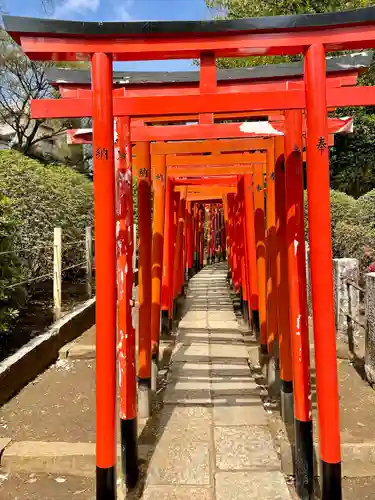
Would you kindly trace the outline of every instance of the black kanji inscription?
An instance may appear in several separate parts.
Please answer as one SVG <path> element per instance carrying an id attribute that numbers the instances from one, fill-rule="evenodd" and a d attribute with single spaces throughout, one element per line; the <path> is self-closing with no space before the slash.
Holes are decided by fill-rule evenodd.
<path id="1" fill-rule="evenodd" d="M 148 169 L 144 168 L 141 168 L 139 171 L 139 176 L 142 177 L 147 178 L 148 176 Z"/>
<path id="2" fill-rule="evenodd" d="M 105 160 L 103 159 L 108 160 L 108 151 L 106 148 L 98 147 L 95 153 L 96 159 Z"/>
<path id="3" fill-rule="evenodd" d="M 323 151 L 327 148 L 327 143 L 325 139 L 321 136 L 318 140 L 318 141 L 316 145 L 317 150 L 321 152 L 322 155 Z"/>

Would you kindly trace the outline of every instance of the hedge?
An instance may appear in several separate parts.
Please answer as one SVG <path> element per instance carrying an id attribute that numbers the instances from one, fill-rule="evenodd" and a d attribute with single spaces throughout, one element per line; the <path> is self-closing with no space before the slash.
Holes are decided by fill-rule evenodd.
<path id="1" fill-rule="evenodd" d="M 332 244 L 333 258 L 339 258 L 348 257 L 357 258 L 360 262 L 361 269 L 365 270 L 371 262 L 375 261 L 375 189 L 369 192 L 356 200 L 356 199 L 340 191 L 331 190 L 330 195 L 331 221 Z M 305 195 L 305 226 L 306 236 L 308 239 L 307 200 Z"/>
<path id="2" fill-rule="evenodd" d="M 53 260 L 53 235 L 54 227 L 61 227 L 63 231 L 63 243 L 66 249 L 63 255 L 63 265 L 67 266 L 82 260 L 84 253 L 84 244 L 68 246 L 68 243 L 78 240 L 84 240 L 84 230 L 85 226 L 92 224 L 92 205 L 93 191 L 92 182 L 83 175 L 76 172 L 68 167 L 53 164 L 45 165 L 15 151 L 0 151 L 0 200 L 7 211 L 4 224 L 0 229 L 4 235 L 7 246 L 17 251 L 18 261 L 17 279 L 25 280 L 51 273 Z"/>

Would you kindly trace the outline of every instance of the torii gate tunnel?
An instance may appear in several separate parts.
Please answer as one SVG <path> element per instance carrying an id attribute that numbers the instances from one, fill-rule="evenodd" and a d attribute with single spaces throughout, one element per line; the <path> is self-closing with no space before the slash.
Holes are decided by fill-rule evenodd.
<path id="1" fill-rule="evenodd" d="M 137 450 L 137 394 L 139 413 L 146 417 L 150 411 L 150 389 L 155 388 L 160 328 L 170 329 L 176 298 L 182 293 L 185 279 L 203 266 L 205 245 L 209 262 L 227 258 L 234 288 L 241 298 L 245 317 L 259 340 L 260 352 L 269 356 L 270 367 L 279 360 L 283 417 L 286 422 L 294 421 L 296 486 L 299 498 L 313 499 L 313 451 L 308 324 L 306 293 L 303 193 L 304 187 L 303 160 L 306 151 L 309 231 L 322 499 L 341 500 L 341 457 L 331 249 L 329 182 L 329 132 L 337 131 L 326 113 L 338 107 L 375 105 L 375 89 L 355 86 L 358 70 L 343 76 L 327 73 L 326 52 L 372 48 L 375 44 L 375 7 L 344 12 L 222 21 L 100 23 L 85 23 L 4 16 L 5 28 L 31 60 L 91 61 L 91 85 L 66 85 L 61 99 L 31 102 L 34 118 L 93 117 L 95 235 L 97 300 L 96 304 L 97 500 L 116 498 L 116 364 L 119 375 L 122 468 L 128 488 L 136 486 L 139 474 Z M 199 85 L 142 84 L 127 91 L 127 85 L 113 79 L 113 61 L 192 59 L 201 59 Z M 216 58 L 274 55 L 304 55 L 303 79 L 264 77 L 260 81 L 220 82 L 216 75 Z M 138 370 L 136 374 L 136 345 L 132 317 L 133 256 L 132 142 L 135 146 L 139 218 L 139 337 Z M 251 125 L 247 118 L 268 117 L 268 127 Z M 200 122 L 192 127 L 177 123 L 191 120 Z M 151 212 L 151 193 L 153 197 L 153 226 Z"/>

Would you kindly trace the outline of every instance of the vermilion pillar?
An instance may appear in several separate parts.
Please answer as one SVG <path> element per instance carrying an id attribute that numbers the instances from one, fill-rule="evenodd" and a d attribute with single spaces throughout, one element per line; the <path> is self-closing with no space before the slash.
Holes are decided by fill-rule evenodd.
<path id="1" fill-rule="evenodd" d="M 163 257 L 164 228 L 165 224 L 165 202 L 166 180 L 166 155 L 156 155 L 154 161 L 152 176 L 153 182 L 153 226 L 152 249 L 152 295 L 151 318 L 151 339 L 152 361 L 152 390 L 156 390 L 157 377 L 160 333 L 161 292 L 162 291 Z"/>
<path id="2" fill-rule="evenodd" d="M 212 225 L 213 224 L 212 217 L 212 207 L 210 204 L 207 211 L 207 257 L 207 264 L 209 265 L 211 262 L 212 246 L 212 242 L 211 242 L 213 230 Z"/>
<path id="3" fill-rule="evenodd" d="M 185 205 L 186 201 L 181 192 L 178 207 L 177 215 L 176 238 L 176 242 L 174 258 L 173 273 L 173 297 L 175 302 L 174 305 L 174 312 L 176 309 L 176 302 L 178 298 L 180 290 L 181 280 L 181 271 L 183 248 L 184 225 L 185 219 Z"/>
<path id="4" fill-rule="evenodd" d="M 136 153 L 138 177 L 138 238 L 139 242 L 138 247 L 138 291 L 139 313 L 138 320 L 139 338 L 138 361 L 138 410 L 141 418 L 146 418 L 150 415 L 151 409 L 151 402 L 150 398 L 151 390 L 151 281 L 151 248 L 152 234 L 151 211 L 151 180 L 150 145 L 146 142 L 140 142 L 136 144 Z"/>
<path id="5" fill-rule="evenodd" d="M 195 238 L 194 242 L 195 246 L 195 268 L 196 272 L 198 272 L 200 268 L 200 257 L 199 259 L 200 251 L 200 209 L 198 203 L 196 203 L 195 206 Z"/>
<path id="6" fill-rule="evenodd" d="M 193 273 L 194 259 L 194 225 L 193 210 L 192 203 L 188 201 L 187 206 L 187 260 L 188 278 L 192 277 Z"/>
<path id="7" fill-rule="evenodd" d="M 260 327 L 259 337 L 260 343 L 261 353 L 267 353 L 267 333 L 266 292 L 266 261 L 265 238 L 264 190 L 264 180 L 263 165 L 257 163 L 254 168 L 254 223 L 255 229 L 256 251 L 257 270 L 258 292 L 259 315 Z"/>
<path id="8" fill-rule="evenodd" d="M 241 261 L 239 249 L 240 241 L 240 230 L 239 209 L 239 205 L 238 190 L 237 193 L 234 197 L 233 214 L 233 257 L 234 279 L 235 290 L 241 299 L 242 276 Z"/>
<path id="9" fill-rule="evenodd" d="M 267 336 L 268 352 L 272 355 L 278 356 L 277 337 L 277 304 L 276 281 L 276 252 L 277 254 L 276 235 L 275 178 L 275 148 L 270 148 L 267 153 L 267 172 L 266 176 L 267 180 L 266 211 L 266 242 L 267 264 Z"/>
<path id="10" fill-rule="evenodd" d="M 228 261 L 228 265 L 230 265 L 230 254 L 229 233 L 229 227 L 228 210 L 228 206 L 227 195 L 226 195 L 224 196 L 223 197 L 223 215 L 224 237 L 224 260 L 227 259 Z"/>
<path id="11" fill-rule="evenodd" d="M 131 488 L 135 486 L 138 479 L 137 426 L 137 408 L 135 332 L 132 321 L 133 294 L 133 270 L 132 263 L 134 246 L 133 235 L 132 159 L 132 151 L 130 137 L 130 119 L 126 117 L 117 119 L 117 135 L 118 149 L 116 159 L 117 164 L 118 190 L 117 215 L 117 254 L 118 258 L 117 273 L 117 282 L 118 290 L 117 294 L 118 308 L 117 314 L 118 336 L 118 352 L 119 374 L 118 380 L 120 396 L 120 405 L 121 452 L 123 475 L 126 479 L 127 486 Z"/>
<path id="12" fill-rule="evenodd" d="M 305 78 L 307 121 L 307 174 L 311 278 L 316 369 L 316 380 L 319 426 L 319 438 L 322 478 L 322 500 L 341 499 L 341 466 L 338 388 L 334 310 L 332 266 L 332 245 L 330 223 L 330 197 L 326 81 L 326 69 L 325 50 L 322 44 L 314 44 L 305 53 Z"/>
<path id="13" fill-rule="evenodd" d="M 244 219 L 245 215 L 244 200 L 244 180 L 242 176 L 238 184 L 239 220 L 239 232 L 238 236 L 240 256 L 241 268 L 242 294 L 242 311 L 245 323 L 248 325 L 249 319 L 249 308 L 248 297 L 249 293 L 248 274 L 247 264 L 246 241 L 246 229 Z"/>
<path id="14" fill-rule="evenodd" d="M 268 362 L 268 389 L 271 396 L 279 398 L 280 384 L 279 361 L 278 327 L 277 306 L 277 267 L 276 263 L 277 255 L 276 230 L 276 209 L 275 186 L 275 161 L 281 152 L 276 150 L 275 138 L 274 140 L 274 148 L 270 148 L 267 153 L 267 176 L 266 217 L 266 245 L 267 267 L 267 337 L 268 351 L 270 355 Z"/>
<path id="15" fill-rule="evenodd" d="M 176 269 L 178 270 L 178 260 L 177 263 L 177 268 L 175 266 L 176 252 L 177 232 L 179 217 L 180 197 L 180 193 L 176 191 L 172 191 L 172 204 L 173 210 L 172 215 L 173 219 L 172 226 L 172 232 L 170 244 L 171 244 L 170 263 L 170 268 L 169 285 L 170 289 L 169 306 L 169 310 L 170 318 L 175 319 L 175 279 L 175 275 Z"/>
<path id="16" fill-rule="evenodd" d="M 249 302 L 251 321 L 253 328 L 259 328 L 258 297 L 257 270 L 256 267 L 256 243 L 255 238 L 254 215 L 253 188 L 253 178 L 252 174 L 246 174 L 244 177 L 244 203 L 245 218 L 247 253 L 248 262 L 247 266 L 249 271 L 249 287 L 250 293 Z"/>
<path id="17" fill-rule="evenodd" d="M 237 260 L 236 246 L 235 229 L 235 193 L 229 193 L 227 197 L 228 203 L 228 213 L 229 233 L 230 255 L 230 266 L 232 283 L 235 290 L 238 291 L 239 287 L 238 273 Z"/>
<path id="18" fill-rule="evenodd" d="M 199 232 L 200 230 L 199 239 L 199 260 L 200 268 L 203 268 L 204 262 L 204 233 L 205 213 L 205 209 L 203 205 L 200 205 L 200 221 Z"/>
<path id="19" fill-rule="evenodd" d="M 162 331 L 165 333 L 169 333 L 171 328 L 171 318 L 169 314 L 170 283 L 169 282 L 172 245 L 171 240 L 172 236 L 173 214 L 173 209 L 172 190 L 173 186 L 170 178 L 167 178 L 166 183 L 165 214 L 165 223 L 163 247 L 163 264 L 162 287 L 162 310 L 161 314 L 162 326 Z"/>
<path id="20" fill-rule="evenodd" d="M 304 219 L 304 187 L 302 153 L 302 112 L 297 110 L 285 112 L 285 123 L 286 127 L 285 146 L 286 167 L 285 172 L 287 223 L 286 229 L 288 256 L 289 312 L 293 369 L 295 435 L 296 449 L 295 453 L 296 489 L 301 498 L 310 498 L 313 491 L 313 454 L 312 411 L 310 373 L 308 318 L 306 287 L 305 250 Z"/>
<path id="21" fill-rule="evenodd" d="M 98 500 L 115 499 L 116 491 L 115 466 L 116 466 L 115 439 L 116 385 L 116 262 L 115 185 L 113 119 L 112 90 L 112 57 L 103 53 L 97 53 L 92 56 L 93 129 L 94 173 L 95 244 L 96 270 L 96 405 L 96 488 Z"/>
<path id="22" fill-rule="evenodd" d="M 277 280 L 276 284 L 277 290 L 278 337 L 280 366 L 280 386 L 281 414 L 283 419 L 286 424 L 294 424 L 292 365 L 290 339 L 289 312 L 288 266 L 287 253 L 285 191 L 284 156 L 281 152 L 284 148 L 284 137 L 277 137 L 275 140 L 275 150 L 277 158 L 275 165 L 276 226 L 276 234 L 277 256 L 276 260 L 277 268 Z"/>
<path id="23" fill-rule="evenodd" d="M 212 241 L 211 239 L 212 244 L 211 257 L 211 263 L 215 263 L 216 253 L 216 244 L 217 224 L 217 209 L 216 205 L 214 205 L 212 211 Z"/>

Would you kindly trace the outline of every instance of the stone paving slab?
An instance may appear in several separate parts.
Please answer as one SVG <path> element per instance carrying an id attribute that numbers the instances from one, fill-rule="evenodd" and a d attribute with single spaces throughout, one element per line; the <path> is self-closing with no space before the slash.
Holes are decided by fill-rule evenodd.
<path id="1" fill-rule="evenodd" d="M 193 500 L 191 499 L 200 500 L 213 500 L 213 489 L 206 487 L 182 486 L 165 486 L 148 486 L 144 492 L 142 496 L 142 500 Z"/>
<path id="2" fill-rule="evenodd" d="M 216 320 L 212 320 L 208 319 L 208 328 L 212 329 L 225 330 L 231 329 L 235 329 L 239 326 L 235 320 L 222 320 L 224 321 Z"/>
<path id="3" fill-rule="evenodd" d="M 209 348 L 208 344 L 192 343 L 188 346 L 182 346 L 173 357 L 173 361 L 177 362 L 186 361 L 195 361 L 202 358 L 207 360 L 209 356 Z"/>
<path id="4" fill-rule="evenodd" d="M 230 349 L 227 342 L 222 344 L 210 344 L 210 350 L 209 354 L 211 358 L 223 358 L 229 360 L 238 358 L 246 361 L 247 355 L 247 349 L 245 345 L 230 345 Z"/>
<path id="5" fill-rule="evenodd" d="M 267 425 L 268 423 L 267 415 L 259 398 L 254 399 L 255 404 L 251 406 L 241 406 L 239 405 L 227 407 L 219 406 L 214 406 L 213 411 L 213 421 L 215 426 L 231 426 L 260 425 Z"/>
<path id="6" fill-rule="evenodd" d="M 280 472 L 275 471 L 269 472 L 256 472 L 252 471 L 251 473 L 247 472 L 221 472 L 216 474 L 216 500 L 290 500 L 290 496 L 283 476 Z"/>
<path id="7" fill-rule="evenodd" d="M 202 442 L 191 442 L 170 440 L 169 442 L 165 440 L 164 442 L 160 442 L 156 448 L 149 465 L 147 475 L 147 484 L 161 485 L 165 484 L 196 485 L 210 485 L 210 469 L 209 444 Z"/>
<path id="8" fill-rule="evenodd" d="M 221 426 L 215 427 L 214 433 L 215 437 L 216 461 L 217 468 L 223 470 L 239 470 L 243 469 L 250 470 L 256 469 L 269 470 L 280 470 L 280 462 L 273 447 L 273 440 L 268 430 L 263 426 L 248 425 L 239 427 L 223 427 Z"/>
<path id="9" fill-rule="evenodd" d="M 209 377 L 210 371 L 210 363 L 188 362 L 174 362 L 171 369 L 169 376 L 173 379 L 180 377 Z"/>
<path id="10" fill-rule="evenodd" d="M 193 440 L 199 442 L 209 442 L 211 438 L 212 408 L 198 406 L 188 407 L 181 407 L 177 406 L 171 407 L 164 407 L 159 420 L 155 423 L 154 434 L 162 444 L 166 441 L 168 443 L 174 440 L 182 442 L 189 442 Z M 141 442 L 147 444 L 147 441 L 142 440 Z"/>

